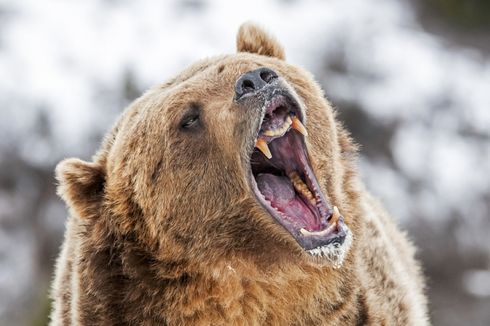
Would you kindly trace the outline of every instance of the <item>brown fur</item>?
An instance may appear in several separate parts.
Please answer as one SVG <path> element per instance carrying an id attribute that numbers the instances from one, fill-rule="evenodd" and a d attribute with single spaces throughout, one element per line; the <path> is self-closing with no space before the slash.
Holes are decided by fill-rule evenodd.
<path id="1" fill-rule="evenodd" d="M 239 53 L 202 60 L 169 81 L 150 90 L 128 108 L 105 139 L 102 147 L 91 163 L 69 158 L 58 165 L 59 192 L 71 211 L 62 252 L 58 261 L 53 291 L 54 307 L 50 318 L 53 325 L 111 325 L 115 324 L 154 325 L 424 325 L 428 323 L 422 278 L 414 256 L 414 249 L 383 209 L 363 188 L 355 173 L 356 148 L 310 74 L 284 61 L 284 52 L 278 43 L 254 25 L 246 24 L 240 28 L 237 44 Z M 249 152 L 253 146 L 253 132 L 259 124 L 258 110 L 239 108 L 233 100 L 234 85 L 239 76 L 258 67 L 271 67 L 292 86 L 306 107 L 307 145 L 312 165 L 330 203 L 339 207 L 354 237 L 352 246 L 340 268 L 334 268 L 328 261 L 308 255 L 285 230 L 256 201 L 247 180 Z M 202 108 L 202 124 L 196 129 L 183 132 L 179 127 L 179 120 L 194 104 Z"/>

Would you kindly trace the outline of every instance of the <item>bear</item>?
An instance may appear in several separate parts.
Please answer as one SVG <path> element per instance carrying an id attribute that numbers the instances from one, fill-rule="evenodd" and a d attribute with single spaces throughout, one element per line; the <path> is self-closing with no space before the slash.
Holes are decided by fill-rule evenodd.
<path id="1" fill-rule="evenodd" d="M 376 199 L 366 190 L 357 173 L 358 147 L 337 117 L 336 112 L 311 74 L 303 69 L 287 63 L 284 50 L 275 38 L 249 21 L 240 27 L 237 36 L 237 52 L 200 60 L 169 80 L 150 89 L 126 108 L 107 135 L 90 162 L 72 158 L 61 161 L 56 168 L 59 194 L 69 208 L 64 241 L 57 263 L 51 294 L 53 306 L 50 316 L 50 325 L 429 325 L 424 279 L 412 244 Z"/>

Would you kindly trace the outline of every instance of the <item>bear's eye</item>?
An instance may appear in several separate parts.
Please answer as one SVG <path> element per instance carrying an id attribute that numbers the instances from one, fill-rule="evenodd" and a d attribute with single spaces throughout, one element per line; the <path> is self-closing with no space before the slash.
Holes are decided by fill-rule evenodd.
<path id="1" fill-rule="evenodd" d="M 200 117 L 200 107 L 198 104 L 192 103 L 186 113 L 183 116 L 180 122 L 180 128 L 183 130 L 191 130 L 196 129 L 201 126 L 199 125 L 201 124 Z"/>
<path id="2" fill-rule="evenodd" d="M 185 129 L 185 128 L 189 128 L 195 125 L 198 121 L 199 117 L 198 115 L 194 115 L 194 116 L 187 117 L 182 121 L 181 126 L 181 127 Z"/>

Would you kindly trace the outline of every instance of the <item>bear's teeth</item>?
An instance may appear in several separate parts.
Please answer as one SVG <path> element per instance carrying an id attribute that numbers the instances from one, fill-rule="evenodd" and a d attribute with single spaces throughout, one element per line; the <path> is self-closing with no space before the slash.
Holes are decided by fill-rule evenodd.
<path id="1" fill-rule="evenodd" d="M 292 182 L 295 189 L 309 200 L 311 204 L 316 205 L 316 200 L 315 198 L 306 184 L 304 183 L 296 172 L 292 172 L 289 176 Z"/>
<path id="2" fill-rule="evenodd" d="M 299 119 L 295 116 L 293 116 L 292 119 L 292 128 L 296 130 L 306 137 L 308 135 L 307 131 L 305 127 Z"/>
<path id="3" fill-rule="evenodd" d="M 256 147 L 269 159 L 273 158 L 272 157 L 272 155 L 270 151 L 266 141 L 263 139 L 260 138 L 256 140 L 255 148 Z"/>
<path id="4" fill-rule="evenodd" d="M 330 219 L 330 223 L 335 224 L 336 224 L 340 216 L 340 213 L 337 207 L 338 206 L 333 206 L 333 210 L 332 215 Z"/>
<path id="5" fill-rule="evenodd" d="M 329 224 L 328 227 L 323 230 L 319 231 L 309 231 L 303 228 L 300 229 L 300 233 L 305 236 L 322 236 L 326 235 L 330 233 L 335 229 L 337 225 L 336 225 L 337 223 L 333 224 Z"/>
<path id="6" fill-rule="evenodd" d="M 263 134 L 266 136 L 272 137 L 275 136 L 281 136 L 285 134 L 289 129 L 292 123 L 291 117 L 289 116 L 288 115 L 283 125 L 279 128 L 272 130 L 266 130 Z"/>
<path id="7" fill-rule="evenodd" d="M 329 233 L 334 230 L 334 229 L 337 225 L 340 216 L 340 212 L 336 206 L 333 206 L 333 210 L 332 215 L 329 221 L 328 227 L 326 229 L 319 231 L 309 231 L 303 228 L 300 229 L 300 233 L 305 236 L 312 236 L 310 235 L 320 236 L 325 235 Z"/>

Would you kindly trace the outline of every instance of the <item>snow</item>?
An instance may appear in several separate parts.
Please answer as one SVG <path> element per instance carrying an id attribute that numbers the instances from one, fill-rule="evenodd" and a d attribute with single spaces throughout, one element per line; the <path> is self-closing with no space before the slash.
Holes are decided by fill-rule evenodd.
<path id="1" fill-rule="evenodd" d="M 64 157 L 75 156 L 88 159 L 94 151 L 101 136 L 127 103 L 124 84 L 130 76 L 138 93 L 154 84 L 162 82 L 199 58 L 235 51 L 235 35 L 239 25 L 249 20 L 258 22 L 275 35 L 285 47 L 288 61 L 313 71 L 335 103 L 354 104 L 375 120 L 397 125 L 389 145 L 394 161 L 360 157 L 362 176 L 371 191 L 381 198 L 391 212 L 405 224 L 419 218 L 436 225 L 457 216 L 464 220 L 455 237 L 463 248 L 490 248 L 490 244 L 484 230 L 489 228 L 490 158 L 490 59 L 473 49 L 450 47 L 445 41 L 423 31 L 408 3 L 394 0 L 377 0 L 375 6 L 364 0 L 249 1 L 240 3 L 223 0 L 147 1 L 103 0 L 69 1 L 1 0 L 0 8 L 0 164 L 14 153 L 28 166 L 51 171 L 55 163 Z M 0 316 L 21 301 L 32 289 L 36 242 L 29 240 L 37 230 L 19 228 L 10 234 L 0 227 Z M 28 185 L 13 194 L 0 190 L 0 222 L 22 220 L 18 216 L 31 213 L 21 207 L 34 201 Z M 479 286 L 488 280 L 487 272 L 471 272 L 463 281 L 468 291 L 477 295 L 488 295 L 488 289 Z M 39 214 L 51 230 L 57 230 L 55 224 L 61 222 L 59 206 L 49 201 Z M 14 278 L 18 287 L 8 288 Z M 330 68 L 339 63 L 340 69 Z"/>
<path id="2" fill-rule="evenodd" d="M 114 113 L 114 109 L 97 106 L 98 92 L 103 89 L 106 97 L 114 99 L 120 96 L 121 81 L 127 72 L 131 72 L 139 86 L 143 89 L 168 78 L 198 58 L 234 51 L 235 33 L 240 23 L 247 20 L 261 21 L 280 37 L 291 51 L 291 58 L 299 57 L 298 61 L 309 62 L 304 58 L 311 40 L 303 35 L 312 33 L 321 21 L 321 14 L 325 10 L 316 10 L 307 4 L 282 6 L 277 2 L 268 2 L 262 10 L 256 10 L 261 1 L 252 1 L 238 10 L 232 2 L 224 1 L 202 2 L 204 12 L 184 9 L 185 5 L 199 2 L 161 1 L 148 1 L 143 4 L 123 1 L 115 2 L 110 6 L 104 1 L 65 2 L 59 1 L 40 2 L 35 0 L 10 2 L 3 4 L 14 14 L 3 36 L 3 50 L 0 57 L 0 69 L 7 78 L 0 80 L 0 91 L 11 104 L 6 111 L 7 121 L 18 120 L 14 131 L 7 127 L 1 129 L 11 132 L 25 133 L 35 122 L 36 112 L 48 108 L 54 138 L 62 141 L 56 144 L 60 153 L 77 153 L 72 148 L 84 148 L 92 128 L 103 129 L 108 121 L 103 119 L 100 124 L 92 117 Z M 290 17 L 294 21 L 301 21 L 303 17 L 310 17 L 301 30 L 287 23 L 282 17 Z M 30 153 L 32 148 L 44 145 L 35 142 L 27 144 L 24 151 Z"/>
<path id="3" fill-rule="evenodd" d="M 480 297 L 490 297 L 490 270 L 470 270 L 465 273 L 463 280 L 463 283 L 469 293 L 475 296 Z"/>

